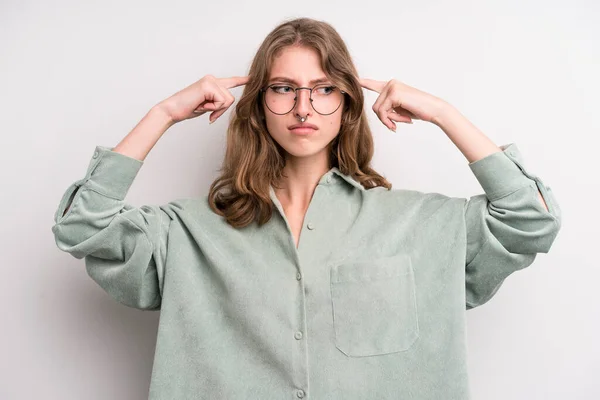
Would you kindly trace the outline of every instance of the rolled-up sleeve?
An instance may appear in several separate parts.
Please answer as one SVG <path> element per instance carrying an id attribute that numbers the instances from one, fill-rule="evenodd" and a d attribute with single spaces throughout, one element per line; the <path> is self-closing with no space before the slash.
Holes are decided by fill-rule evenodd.
<path id="1" fill-rule="evenodd" d="M 532 264 L 538 253 L 548 253 L 561 227 L 561 211 L 551 189 L 543 183 L 541 179 L 525 169 L 523 158 L 516 144 L 511 143 L 501 146 L 502 151 L 493 153 L 468 165 L 485 192 L 470 198 L 465 202 L 464 213 L 467 237 L 466 258 L 466 310 L 471 309 L 487 302 L 497 291 L 508 275 Z M 548 207 L 548 211 L 539 200 L 538 189 Z"/>
<path id="2" fill-rule="evenodd" d="M 52 230 L 58 248 L 79 259 L 84 258 L 87 272 L 109 295 L 122 304 L 139 309 L 154 310 L 160 309 L 162 286 L 170 223 L 175 216 L 176 202 L 161 206 L 145 205 L 137 208 L 123 200 L 144 162 L 113 151 L 108 147 L 96 146 L 85 176 L 68 187 L 61 200 L 55 214 Z M 67 212 L 63 216 L 71 198 L 72 202 Z"/>

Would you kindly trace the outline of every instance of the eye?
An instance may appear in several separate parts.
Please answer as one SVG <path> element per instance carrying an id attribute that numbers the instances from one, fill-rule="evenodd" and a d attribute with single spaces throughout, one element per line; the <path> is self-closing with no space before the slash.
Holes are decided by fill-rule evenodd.
<path id="1" fill-rule="evenodd" d="M 279 94 L 286 94 L 292 92 L 293 92 L 293 88 L 289 86 L 279 85 L 275 86 L 271 86 L 271 90 Z"/>
<path id="2" fill-rule="evenodd" d="M 332 93 L 335 89 L 335 86 L 320 86 L 315 89 L 319 95 L 328 95 Z"/>

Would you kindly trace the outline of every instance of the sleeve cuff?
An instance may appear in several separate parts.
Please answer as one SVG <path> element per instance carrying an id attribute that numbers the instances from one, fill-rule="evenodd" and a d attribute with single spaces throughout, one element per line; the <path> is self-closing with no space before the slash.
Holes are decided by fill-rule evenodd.
<path id="1" fill-rule="evenodd" d="M 113 148 L 102 146 L 96 146 L 94 153 L 88 167 L 85 177 L 83 181 L 83 185 L 103 195 L 122 201 L 125 197 L 144 162 L 122 154 L 117 152 L 112 151 Z"/>
<path id="2" fill-rule="evenodd" d="M 521 188 L 535 184 L 536 177 L 526 171 L 524 167 L 523 158 L 520 151 L 515 143 L 500 146 L 502 151 L 493 153 L 479 160 L 469 163 L 469 167 L 482 187 L 490 201 L 496 200 L 513 192 Z"/>

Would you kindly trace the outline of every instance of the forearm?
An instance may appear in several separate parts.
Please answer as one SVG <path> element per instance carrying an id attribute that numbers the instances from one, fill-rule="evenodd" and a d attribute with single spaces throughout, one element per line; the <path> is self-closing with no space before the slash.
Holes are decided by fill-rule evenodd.
<path id="1" fill-rule="evenodd" d="M 495 152 L 502 151 L 500 148 L 476 127 L 455 108 L 451 105 L 446 103 L 440 110 L 438 115 L 434 118 L 432 122 L 441 128 L 461 152 L 470 163 L 483 158 Z"/>
<path id="2" fill-rule="evenodd" d="M 154 146 L 170 126 L 172 126 L 174 123 L 163 111 L 156 107 L 153 107 L 140 121 L 126 137 L 122 139 L 120 143 L 112 149 L 112 151 L 143 161 Z M 66 214 L 76 193 L 75 191 L 71 196 L 68 204 L 62 216 Z"/>
<path id="3" fill-rule="evenodd" d="M 145 115 L 126 137 L 124 137 L 118 145 L 111 150 L 139 160 L 144 161 L 150 151 L 166 131 L 170 127 L 175 123 L 159 107 L 155 106 Z"/>
<path id="4" fill-rule="evenodd" d="M 441 128 L 461 152 L 470 163 L 481 159 L 493 153 L 503 151 L 497 145 L 475 126 L 455 108 L 451 105 L 446 103 L 441 107 L 438 115 L 434 118 L 432 122 Z M 538 189 L 538 197 L 540 201 L 548 211 L 547 206 L 541 194 Z"/>

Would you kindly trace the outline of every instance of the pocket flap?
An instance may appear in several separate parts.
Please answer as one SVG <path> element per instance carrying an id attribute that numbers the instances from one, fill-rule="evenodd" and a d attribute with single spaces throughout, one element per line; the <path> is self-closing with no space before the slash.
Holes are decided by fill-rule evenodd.
<path id="1" fill-rule="evenodd" d="M 407 275 L 412 273 L 412 267 L 410 255 L 402 253 L 393 256 L 360 261 L 347 262 L 332 265 L 330 272 L 330 278 L 333 283 L 385 280 L 390 278 Z"/>

